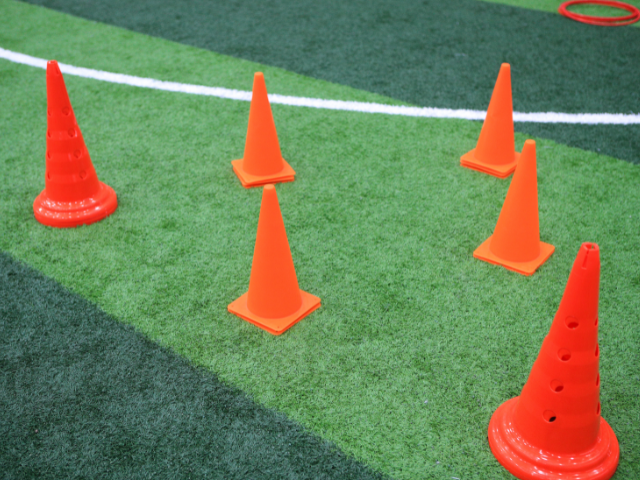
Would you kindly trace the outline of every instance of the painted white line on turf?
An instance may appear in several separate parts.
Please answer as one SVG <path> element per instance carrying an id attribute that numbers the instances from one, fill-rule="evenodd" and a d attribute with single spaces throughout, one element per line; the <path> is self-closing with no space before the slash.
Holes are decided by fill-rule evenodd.
<path id="1" fill-rule="evenodd" d="M 374 103 L 322 99 L 269 94 L 270 103 L 313 108 L 418 117 L 462 119 L 471 120 L 484 120 L 487 111 L 475 110 L 435 108 L 427 107 L 396 106 Z M 245 101 L 251 101 L 252 92 L 218 87 L 212 87 L 157 80 L 150 78 L 139 77 L 85 68 L 59 63 L 59 67 L 63 73 L 107 82 L 160 90 L 216 97 L 220 98 Z M 575 114 L 569 113 L 545 112 L 523 113 L 514 111 L 513 116 L 515 122 L 584 124 L 598 124 L 621 125 L 640 124 L 640 114 L 584 113 Z M 47 60 L 0 48 L 0 57 L 13 62 L 46 69 Z"/>

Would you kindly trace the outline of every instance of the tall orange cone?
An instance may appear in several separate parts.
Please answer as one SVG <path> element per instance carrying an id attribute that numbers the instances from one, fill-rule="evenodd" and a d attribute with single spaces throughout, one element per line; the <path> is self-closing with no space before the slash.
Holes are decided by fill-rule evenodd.
<path id="1" fill-rule="evenodd" d="M 516 477 L 523 480 L 608 480 L 615 472 L 619 458 L 619 445 L 613 430 L 601 416 L 599 397 L 600 386 L 598 332 L 598 306 L 600 267 L 599 249 L 596 244 L 583 243 L 575 261 L 559 308 L 520 396 L 508 400 L 495 411 L 490 421 L 488 434 L 491 450 L 501 464 Z"/>
<path id="2" fill-rule="evenodd" d="M 289 182 L 294 180 L 295 172 L 282 157 L 276 129 L 268 97 L 263 73 L 257 72 L 254 76 L 254 81 L 248 128 L 243 159 L 231 161 L 234 171 L 245 188 L 260 186 L 267 184 Z"/>
<path id="3" fill-rule="evenodd" d="M 461 166 L 483 172 L 501 178 L 506 178 L 514 171 L 520 154 L 515 149 L 510 65 L 503 62 L 498 76 L 476 148 L 465 154 L 461 158 Z"/>
<path id="4" fill-rule="evenodd" d="M 524 145 L 523 152 L 508 190 L 494 233 L 474 251 L 474 257 L 494 264 L 501 265 L 508 269 L 526 275 L 532 275 L 554 252 L 555 246 L 540 242 L 535 141 L 527 140 Z"/>
<path id="5" fill-rule="evenodd" d="M 272 184 L 264 186 L 255 247 L 248 291 L 228 306 L 229 311 L 275 335 L 282 333 L 320 306 L 320 298 L 301 290 L 298 283 L 275 188 Z"/>
<path id="6" fill-rule="evenodd" d="M 94 168 L 70 102 L 62 74 L 56 61 L 48 61 L 46 74 L 47 84 L 47 121 L 48 125 L 46 141 L 47 146 L 46 159 L 45 188 L 35 200 L 33 205 L 35 217 L 42 224 L 54 227 L 74 227 L 85 224 L 87 225 L 103 219 L 115 211 L 117 207 L 117 197 L 115 191 L 107 185 L 99 181 Z"/>

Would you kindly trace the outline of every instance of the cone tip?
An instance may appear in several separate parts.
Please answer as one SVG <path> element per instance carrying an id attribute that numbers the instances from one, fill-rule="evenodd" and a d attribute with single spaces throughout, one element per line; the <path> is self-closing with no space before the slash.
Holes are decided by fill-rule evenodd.
<path id="1" fill-rule="evenodd" d="M 510 72 L 510 64 L 508 63 L 502 63 L 500 69 L 501 73 L 503 71 Z"/>
<path id="2" fill-rule="evenodd" d="M 264 191 L 268 191 L 275 190 L 275 188 L 274 184 L 266 184 L 263 189 Z"/>
<path id="3" fill-rule="evenodd" d="M 536 164 L 536 144 L 534 140 L 529 139 L 525 141 L 520 158 L 518 162 L 518 166 L 524 164 L 532 164 L 530 163 Z M 516 166 L 516 171 L 518 168 Z"/>
<path id="4" fill-rule="evenodd" d="M 596 243 L 590 242 L 586 242 L 581 245 L 578 255 L 578 258 L 582 257 L 578 262 L 584 270 L 589 267 L 595 267 L 599 266 L 600 260 L 599 251 L 599 247 Z"/>
<path id="5" fill-rule="evenodd" d="M 254 77 L 253 85 L 253 89 L 254 93 L 256 90 L 265 91 L 266 93 L 266 82 L 264 76 L 262 72 L 255 72 Z"/>
<path id="6" fill-rule="evenodd" d="M 47 62 L 47 73 L 51 72 L 54 73 L 61 74 L 58 63 L 56 60 L 51 60 Z"/>
<path id="7" fill-rule="evenodd" d="M 525 140 L 525 141 L 521 155 L 525 155 L 526 156 L 530 154 L 536 155 L 536 142 L 533 140 L 529 139 Z"/>

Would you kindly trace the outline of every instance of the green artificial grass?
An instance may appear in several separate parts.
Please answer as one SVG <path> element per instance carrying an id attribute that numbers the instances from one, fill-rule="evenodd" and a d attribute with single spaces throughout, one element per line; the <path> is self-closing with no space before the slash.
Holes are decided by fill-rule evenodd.
<path id="1" fill-rule="evenodd" d="M 506 61 L 512 65 L 514 109 L 522 112 L 640 113 L 640 91 L 637 86 L 640 75 L 640 31 L 634 28 L 608 28 L 588 26 L 554 14 L 473 0 L 427 1 L 400 0 L 390 4 L 384 0 L 332 1 L 320 3 L 312 0 L 274 0 L 264 3 L 199 0 L 185 4 L 168 0 L 114 0 L 106 3 L 64 0 L 28 0 L 33 3 L 151 35 L 282 68 L 305 75 L 373 92 L 422 106 L 471 109 L 487 109 L 500 64 Z M 640 125 L 596 126 L 521 123 L 516 125 L 517 131 L 640 163 Z"/>
<path id="2" fill-rule="evenodd" d="M 483 0 L 490 2 L 543 11 L 557 13 L 559 6 L 567 0 Z M 569 7 L 570 10 L 577 13 L 596 16 L 625 16 L 629 13 L 621 9 L 602 5 L 588 4 L 579 4 Z M 626 0 L 623 2 L 640 8 L 640 0 Z M 637 22 L 628 26 L 640 27 L 640 22 Z"/>
<path id="3" fill-rule="evenodd" d="M 277 338 L 228 313 L 225 306 L 247 290 L 261 191 L 242 189 L 229 164 L 242 155 L 249 103 L 134 88 L 67 76 L 68 91 L 99 177 L 118 192 L 119 210 L 94 226 L 63 230 L 44 227 L 33 220 L 32 201 L 43 187 L 46 121 L 44 71 L 0 60 L 0 140 L 1 204 L 0 248 L 44 273 L 121 321 L 243 391 L 264 406 L 276 409 L 372 468 L 396 478 L 511 478 L 490 453 L 485 433 L 491 415 L 500 404 L 520 392 L 558 305 L 575 255 L 582 241 L 598 242 L 602 256 L 600 327 L 602 413 L 619 438 L 622 454 L 616 479 L 636 478 L 640 473 L 638 328 L 640 305 L 640 262 L 637 255 L 640 190 L 640 170 L 632 164 L 538 139 L 538 157 L 541 239 L 557 247 L 551 259 L 530 278 L 472 259 L 472 251 L 491 234 L 509 183 L 459 167 L 459 156 L 474 147 L 480 130 L 479 122 L 425 119 L 272 106 L 284 156 L 298 173 L 295 182 L 277 187 L 300 287 L 322 298 L 323 307 Z M 250 89 L 253 71 L 264 67 L 5 0 L 0 4 L 3 47 L 83 66 L 159 78 Z M 370 94 L 265 67 L 270 92 L 353 99 L 372 98 Z M 517 134 L 516 143 L 520 149 L 526 137 Z"/>
<path id="4" fill-rule="evenodd" d="M 311 435 L 283 415 L 257 405 L 242 392 L 220 383 L 210 372 L 192 367 L 182 358 L 112 319 L 98 308 L 30 268 L 0 252 L 0 409 L 0 461 L 3 479 L 86 478 L 140 479 L 149 478 L 248 479 L 350 479 L 383 478 L 338 451 L 329 443 Z"/>

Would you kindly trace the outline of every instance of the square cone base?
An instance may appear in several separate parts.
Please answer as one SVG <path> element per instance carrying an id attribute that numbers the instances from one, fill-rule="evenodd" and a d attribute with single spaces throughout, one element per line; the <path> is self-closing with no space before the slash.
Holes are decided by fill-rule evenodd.
<path id="1" fill-rule="evenodd" d="M 240 180 L 243 187 L 248 188 L 263 186 L 269 184 L 282 183 L 294 181 L 295 177 L 295 172 L 289 164 L 283 159 L 282 160 L 284 165 L 283 169 L 275 174 L 262 176 L 258 176 L 247 173 L 243 168 L 243 159 L 231 161 L 233 170 Z"/>
<path id="2" fill-rule="evenodd" d="M 267 318 L 261 317 L 253 313 L 248 309 L 247 304 L 248 293 L 244 294 L 232 303 L 228 305 L 228 311 L 257 326 L 275 335 L 280 335 L 315 310 L 321 306 L 321 299 L 300 289 L 302 300 L 302 305 L 297 311 L 290 315 L 282 318 Z"/>
<path id="3" fill-rule="evenodd" d="M 540 254 L 536 259 L 526 262 L 515 262 L 503 259 L 494 254 L 490 249 L 490 244 L 492 236 L 480 245 L 473 253 L 473 257 L 493 264 L 500 265 L 507 269 L 511 270 L 524 275 L 531 275 L 551 256 L 556 248 L 552 245 L 540 242 Z"/>
<path id="4" fill-rule="evenodd" d="M 461 157 L 461 166 L 478 171 L 500 178 L 505 178 L 512 174 L 515 169 L 520 156 L 520 152 L 515 152 L 515 157 L 512 163 L 498 165 L 492 164 L 476 159 L 475 154 L 475 148 Z"/>

